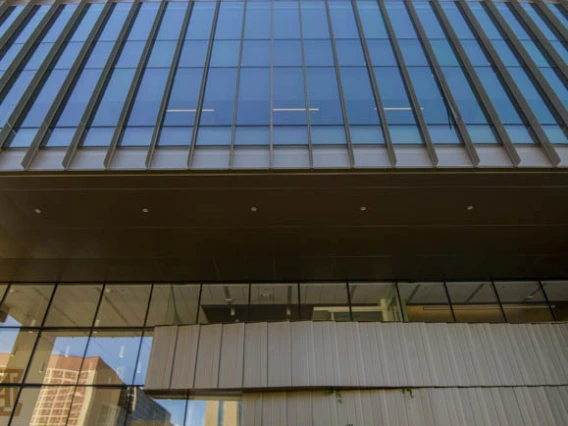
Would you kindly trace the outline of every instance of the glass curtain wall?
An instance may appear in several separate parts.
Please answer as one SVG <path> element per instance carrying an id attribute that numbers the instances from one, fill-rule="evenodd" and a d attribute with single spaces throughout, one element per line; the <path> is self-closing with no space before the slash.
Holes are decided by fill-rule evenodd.
<path id="1" fill-rule="evenodd" d="M 567 143 L 565 124 L 557 105 L 568 105 L 565 77 L 559 68 L 558 58 L 567 59 L 566 41 L 534 4 L 520 3 L 520 9 L 501 1 L 490 8 L 482 2 L 416 2 L 390 1 L 383 4 L 372 1 L 257 1 L 140 2 L 96 3 L 35 6 L 22 21 L 17 18 L 23 6 L 8 7 L 0 18 L 4 47 L 0 53 L 0 105 L 1 145 L 17 148 L 39 143 L 46 147 L 68 147 L 73 141 L 83 147 L 130 146 L 246 146 L 383 144 L 386 125 L 394 144 L 423 144 L 425 131 L 434 143 L 457 144 L 462 142 L 442 82 L 448 87 L 473 143 L 498 144 L 492 120 L 499 118 L 514 144 L 539 142 L 531 128 L 539 126 L 553 143 Z M 531 126 L 501 72 L 492 62 L 487 43 L 493 47 L 538 121 Z M 498 117 L 492 117 L 483 109 L 469 76 L 473 71 L 479 78 Z M 473 68 L 466 71 L 454 48 L 461 46 Z M 559 23 L 566 19 L 558 5 L 546 4 Z M 526 61 L 519 58 L 521 47 L 535 67 L 528 70 Z M 559 103 L 551 102 L 541 84 L 546 84 Z M 448 27 L 454 31 L 458 39 L 448 38 Z M 434 72 L 434 62 L 442 69 Z M 15 60 L 19 66 L 8 68 Z"/>
<path id="2" fill-rule="evenodd" d="M 286 321 L 327 321 L 484 322 L 508 322 L 512 323 L 562 321 L 567 320 L 568 281 L 482 281 L 478 282 L 393 282 L 231 283 L 200 284 L 196 283 L 24 283 L 0 284 L 0 425 L 105 425 L 144 424 L 205 426 L 211 424 L 239 425 L 240 401 L 234 398 L 192 400 L 186 395 L 148 395 L 143 390 L 152 343 L 154 327 L 164 325 Z"/>

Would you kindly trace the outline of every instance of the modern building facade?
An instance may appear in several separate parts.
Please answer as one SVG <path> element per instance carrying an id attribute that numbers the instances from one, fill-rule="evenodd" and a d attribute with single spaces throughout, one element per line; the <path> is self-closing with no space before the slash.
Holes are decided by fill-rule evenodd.
<path id="1" fill-rule="evenodd" d="M 0 0 L 0 425 L 139 426 L 182 426 L 568 425 L 568 4 L 564 1 L 414 0 L 26 1 Z"/>

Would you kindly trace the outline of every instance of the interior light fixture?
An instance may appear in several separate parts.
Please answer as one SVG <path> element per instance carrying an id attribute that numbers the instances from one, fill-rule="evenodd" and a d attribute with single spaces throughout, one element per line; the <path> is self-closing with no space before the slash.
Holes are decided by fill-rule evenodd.
<path id="1" fill-rule="evenodd" d="M 255 212 L 259 209 L 255 206 L 253 206 L 249 209 L 253 212 Z"/>
<path id="2" fill-rule="evenodd" d="M 35 208 L 34 211 L 36 214 L 41 214 L 42 212 L 43 211 L 39 208 Z"/>
<path id="3" fill-rule="evenodd" d="M 358 209 L 363 212 L 366 211 L 367 211 L 367 207 L 366 206 L 362 206 Z"/>
<path id="4" fill-rule="evenodd" d="M 233 318 L 236 314 L 236 312 L 233 306 L 232 308 L 231 306 L 230 310 L 230 314 Z"/>
<path id="5" fill-rule="evenodd" d="M 466 208 L 467 211 L 472 211 L 474 208 L 474 206 L 472 205 L 468 205 Z"/>
<path id="6" fill-rule="evenodd" d="M 149 213 L 149 209 L 145 207 L 143 209 L 142 207 L 142 212 L 145 213 Z"/>

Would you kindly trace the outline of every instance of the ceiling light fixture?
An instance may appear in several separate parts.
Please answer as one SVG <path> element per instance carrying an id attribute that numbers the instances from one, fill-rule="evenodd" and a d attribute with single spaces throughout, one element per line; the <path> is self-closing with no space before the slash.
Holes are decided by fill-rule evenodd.
<path id="1" fill-rule="evenodd" d="M 362 206 L 358 209 L 363 212 L 366 211 L 367 211 L 367 207 L 366 206 Z"/>
<path id="2" fill-rule="evenodd" d="M 253 212 L 255 212 L 259 209 L 255 206 L 253 206 L 253 208 L 252 206 L 250 210 Z"/>
<path id="3" fill-rule="evenodd" d="M 471 211 L 475 208 L 474 207 L 473 205 L 469 205 L 466 207 L 467 211 Z"/>
<path id="4" fill-rule="evenodd" d="M 142 207 L 142 212 L 144 213 L 148 213 L 149 211 L 149 209 L 144 207 L 143 209 Z"/>
<path id="5" fill-rule="evenodd" d="M 41 214 L 42 212 L 43 211 L 39 208 L 37 208 L 33 211 L 37 214 Z"/>

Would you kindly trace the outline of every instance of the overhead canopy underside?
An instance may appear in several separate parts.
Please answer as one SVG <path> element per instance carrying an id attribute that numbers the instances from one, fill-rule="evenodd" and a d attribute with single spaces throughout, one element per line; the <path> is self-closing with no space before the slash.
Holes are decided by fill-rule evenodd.
<path id="1" fill-rule="evenodd" d="M 397 280 L 561 278 L 568 276 L 568 171 L 433 171 L 364 173 L 299 173 L 141 174 L 17 174 L 0 176 L 0 281 L 228 281 Z"/>

